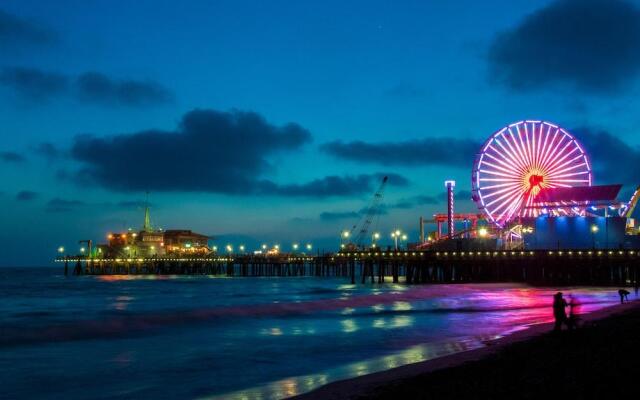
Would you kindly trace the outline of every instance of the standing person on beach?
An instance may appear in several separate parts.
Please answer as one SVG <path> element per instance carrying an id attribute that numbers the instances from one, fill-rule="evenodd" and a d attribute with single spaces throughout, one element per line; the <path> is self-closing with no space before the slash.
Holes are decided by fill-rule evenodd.
<path id="1" fill-rule="evenodd" d="M 570 331 L 578 327 L 578 323 L 579 317 L 578 316 L 580 309 L 580 303 L 577 298 L 570 294 L 569 297 L 569 314 L 568 318 L 567 325 Z"/>
<path id="2" fill-rule="evenodd" d="M 622 305 L 623 304 L 625 299 L 628 301 L 628 296 L 630 293 L 630 292 L 624 289 L 617 290 L 620 297 L 620 301 Z"/>
<path id="3" fill-rule="evenodd" d="M 563 296 L 562 292 L 559 292 L 554 295 L 553 312 L 555 320 L 554 331 L 561 331 L 563 323 L 568 325 L 566 311 L 565 309 L 568 305 Z"/>

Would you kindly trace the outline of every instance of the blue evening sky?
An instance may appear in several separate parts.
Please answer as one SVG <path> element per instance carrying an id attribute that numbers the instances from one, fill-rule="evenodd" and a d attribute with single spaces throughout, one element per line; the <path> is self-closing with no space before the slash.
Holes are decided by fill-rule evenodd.
<path id="1" fill-rule="evenodd" d="M 106 232 L 141 226 L 145 188 L 125 178 L 101 178 L 81 170 L 104 167 L 78 154 L 78 135 L 87 134 L 108 141 L 116 134 L 128 136 L 147 130 L 175 131 L 185 115 L 196 109 L 226 113 L 235 110 L 258 113 L 275 130 L 293 122 L 310 135 L 306 140 L 292 146 L 233 142 L 211 130 L 214 139 L 200 144 L 212 148 L 211 159 L 205 161 L 177 148 L 173 157 L 158 156 L 154 147 L 138 146 L 120 160 L 127 165 L 117 171 L 124 176 L 128 170 L 166 177 L 167 184 L 149 183 L 153 223 L 164 228 L 185 228 L 219 237 L 218 244 L 241 244 L 312 242 L 317 249 L 335 250 L 340 230 L 353 226 L 358 217 L 333 215 L 360 211 L 368 203 L 378 183 L 373 174 L 397 174 L 408 182 L 388 185 L 384 204 L 391 205 L 411 198 L 415 205 L 388 208 L 377 228 L 386 236 L 396 226 L 417 240 L 418 217 L 446 211 L 441 196 L 444 179 L 455 179 L 462 193 L 470 190 L 470 172 L 474 154 L 458 156 L 459 161 L 439 161 L 434 153 L 457 150 L 441 144 L 453 139 L 480 143 L 501 126 L 524 119 L 541 119 L 555 122 L 575 133 L 610 138 L 630 163 L 640 160 L 637 74 L 640 64 L 632 52 L 640 47 L 640 36 L 630 27 L 640 19 L 620 22 L 617 12 L 637 18 L 638 2 L 588 0 L 578 7 L 576 1 L 157 1 L 64 1 L 4 0 L 0 5 L 0 127 L 2 134 L 0 169 L 0 237 L 3 247 L 0 265 L 48 265 L 58 246 L 77 247 L 77 239 L 103 240 Z M 282 188 L 302 184 L 301 193 L 290 190 L 218 189 L 215 177 L 227 173 L 219 154 L 242 154 L 244 145 L 266 162 L 246 171 L 241 163 L 229 173 L 249 179 L 250 187 L 265 179 Z M 398 143 L 398 154 L 370 154 L 370 160 L 333 155 L 324 144 L 335 142 Z M 639 164 L 619 165 L 612 163 L 594 170 L 597 183 L 623 182 L 630 189 Z M 370 178 L 349 183 L 362 188 L 324 193 L 306 192 L 308 183 L 331 176 L 339 179 L 362 175 Z M 86 73 L 98 73 L 113 85 L 76 94 L 75 82 Z M 587 33 L 579 29 L 583 13 L 588 23 L 590 6 L 607 20 Z M 425 145 L 424 161 L 406 161 L 402 148 Z M 127 80 L 161 90 L 142 93 L 116 86 Z M 557 18 L 576 28 L 573 34 L 544 25 Z M 178 182 L 188 174 L 208 180 L 200 187 Z M 475 205 L 465 197 L 459 200 L 460 211 L 475 211 Z M 173 163 L 194 164 L 177 174 L 171 171 Z M 121 154 L 108 147 L 101 153 L 117 159 Z M 595 163 L 594 140 L 584 139 Z M 602 149 L 602 163 L 616 158 Z M 624 177 L 605 175 L 625 168 Z M 604 47 L 590 34 L 607 39 Z M 51 146 L 50 155 L 42 150 L 43 142 Z M 419 195 L 436 200 L 419 203 Z M 608 64 L 599 68 L 603 56 Z"/>

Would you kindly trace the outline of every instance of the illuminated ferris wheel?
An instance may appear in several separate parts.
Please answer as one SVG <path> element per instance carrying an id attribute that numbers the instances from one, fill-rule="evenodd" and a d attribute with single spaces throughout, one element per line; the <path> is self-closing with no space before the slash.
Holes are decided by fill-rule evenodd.
<path id="1" fill-rule="evenodd" d="M 547 188 L 582 186 L 592 186 L 592 173 L 588 157 L 579 143 L 569 132 L 559 126 L 543 121 L 532 121 L 526 120 L 509 125 L 497 131 L 485 142 L 476 158 L 473 169 L 472 182 L 473 197 L 479 208 L 483 210 L 489 220 L 501 228 L 518 217 L 536 217 L 547 210 L 536 207 L 536 197 L 541 190 Z"/>

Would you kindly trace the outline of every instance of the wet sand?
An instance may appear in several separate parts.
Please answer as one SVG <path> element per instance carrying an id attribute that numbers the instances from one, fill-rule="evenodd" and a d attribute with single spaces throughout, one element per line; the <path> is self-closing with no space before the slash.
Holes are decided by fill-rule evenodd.
<path id="1" fill-rule="evenodd" d="M 581 316 L 582 328 L 573 332 L 564 331 L 559 334 L 552 332 L 552 324 L 541 324 L 488 343 L 486 347 L 347 380 L 332 383 L 295 398 L 304 400 L 349 399 L 396 399 L 503 398 L 535 398 L 561 396 L 576 398 L 610 398 L 617 394 L 627 397 L 636 394 L 640 385 L 638 378 L 640 359 L 640 301 L 636 300 Z"/>

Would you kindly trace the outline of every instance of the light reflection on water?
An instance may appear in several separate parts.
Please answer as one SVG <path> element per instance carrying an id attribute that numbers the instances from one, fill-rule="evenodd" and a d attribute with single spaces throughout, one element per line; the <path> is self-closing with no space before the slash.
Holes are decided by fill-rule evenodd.
<path id="1" fill-rule="evenodd" d="M 497 339 L 501 336 L 495 336 L 459 338 L 449 342 L 437 342 L 412 346 L 396 354 L 373 358 L 353 363 L 319 373 L 285 379 L 273 382 L 266 385 L 222 395 L 203 397 L 202 400 L 275 400 L 293 396 L 316 389 L 330 382 L 337 380 L 353 378 L 410 364 L 424 361 L 463 351 L 471 350 L 483 347 L 485 341 Z"/>
<path id="2" fill-rule="evenodd" d="M 532 324 L 547 322 L 551 320 L 548 308 L 549 297 L 556 291 L 551 289 L 512 288 L 497 287 L 493 290 L 475 290 L 462 296 L 440 297 L 429 300 L 432 308 L 435 304 L 435 311 L 450 309 L 451 313 L 442 315 L 452 324 L 458 324 L 467 319 L 472 322 L 467 327 L 476 326 L 477 335 L 449 337 L 445 340 L 437 339 L 427 343 L 415 344 L 394 353 L 365 359 L 312 374 L 290 377 L 248 389 L 211 396 L 204 398 L 214 400 L 226 399 L 237 400 L 241 399 L 250 400 L 258 399 L 273 400 L 293 396 L 319 388 L 329 382 L 356 377 L 477 348 L 483 347 L 486 342 L 523 329 Z M 421 300 L 411 301 L 394 301 L 389 304 L 392 315 L 372 318 L 370 328 L 383 330 L 414 327 L 416 319 L 429 310 Z M 587 289 L 574 289 L 575 295 L 582 302 L 583 312 L 589 312 L 616 303 L 611 290 Z M 358 316 L 366 315 L 366 310 L 349 307 L 342 310 L 341 315 L 349 315 L 353 318 L 339 320 L 341 331 L 346 334 L 359 334 Z M 382 304 L 374 304 L 368 308 L 375 314 L 389 310 Z M 460 333 L 460 330 L 451 329 L 451 333 Z"/>
<path id="3" fill-rule="evenodd" d="M 65 277 L 57 274 L 29 276 L 23 272 L 15 276 L 0 276 L 0 293 L 6 293 L 5 301 L 0 302 L 0 325 L 4 328 L 0 340 L 0 373 L 3 377 L 3 390 L 8 398 L 41 398 L 54 396 L 71 400 L 88 398 L 192 398 L 277 399 L 312 390 L 329 382 L 396 367 L 482 346 L 484 342 L 534 324 L 551 320 L 551 301 L 556 289 L 510 284 L 497 285 L 475 284 L 408 286 L 392 284 L 350 285 L 339 279 L 292 278 L 268 279 L 226 279 L 206 277 Z M 565 288 L 562 292 L 574 294 L 582 304 L 582 313 L 619 303 L 616 290 L 609 288 Z M 74 371 L 74 380 L 68 379 L 68 371 Z"/>
<path id="4" fill-rule="evenodd" d="M 345 319 L 347 320 L 342 320 L 340 321 L 342 326 L 342 332 L 346 333 L 350 333 L 355 332 L 359 329 L 357 324 L 355 320 L 351 319 Z"/>

